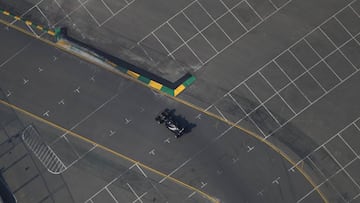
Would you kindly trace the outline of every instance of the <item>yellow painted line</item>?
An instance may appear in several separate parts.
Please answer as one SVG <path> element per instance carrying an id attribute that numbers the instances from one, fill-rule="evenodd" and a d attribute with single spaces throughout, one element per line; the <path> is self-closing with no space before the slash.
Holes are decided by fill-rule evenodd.
<path id="1" fill-rule="evenodd" d="M 3 14 L 8 15 L 6 16 L 10 15 L 10 13 L 6 11 L 3 11 Z"/>
<path id="2" fill-rule="evenodd" d="M 174 91 L 174 95 L 175 97 L 183 91 L 184 91 L 186 87 L 182 84 L 178 86 Z"/>
<path id="3" fill-rule="evenodd" d="M 59 44 L 54 43 L 48 40 L 42 38 L 38 38 L 31 33 L 24 30 L 3 20 L 0 19 L 0 23 L 5 24 L 5 25 L 25 34 L 35 38 L 49 45 L 59 48 L 65 52 L 78 57 L 85 61 L 99 66 L 115 74 L 120 75 L 135 82 L 144 86 L 149 87 L 155 90 L 160 90 L 161 87 L 158 89 L 152 86 L 148 86 L 145 84 L 127 75 L 115 70 L 108 69 L 100 64 L 90 60 L 83 56 L 70 51 L 63 47 Z M 328 203 L 328 200 L 316 185 L 309 175 L 300 167 L 286 154 L 281 150 L 268 141 L 263 139 L 263 138 L 255 133 L 235 124 L 234 128 L 235 127 L 239 129 L 267 145 L 272 149 L 283 157 L 299 171 L 312 186 L 314 188 L 325 203 Z M 217 119 L 232 126 L 234 125 L 234 123 L 223 119 L 223 118 L 205 110 L 186 101 L 176 97 L 166 94 L 161 91 L 157 91 L 161 94 L 179 102 L 194 109 L 198 110 L 198 111 Z M 170 177 L 168 178 L 172 180 L 174 178 Z M 149 83 L 154 82 L 153 80 Z M 162 84 L 157 83 L 160 85 Z"/>
<path id="4" fill-rule="evenodd" d="M 55 32 L 54 32 L 50 30 L 49 30 L 46 32 L 50 35 L 55 36 Z"/>
<path id="5" fill-rule="evenodd" d="M 151 80 L 150 79 L 150 83 L 149 84 L 147 84 L 155 89 L 160 90 L 162 88 L 162 84 L 159 83 L 155 81 Z"/>
<path id="6" fill-rule="evenodd" d="M 43 30 L 43 27 L 39 25 L 35 27 L 38 28 L 36 29 Z"/>
<path id="7" fill-rule="evenodd" d="M 192 190 L 198 193 L 211 201 L 215 203 L 219 203 L 219 200 L 205 193 L 198 189 L 179 180 L 167 175 L 166 174 L 155 169 L 142 163 L 131 158 L 116 151 L 98 143 L 79 134 L 74 132 L 54 123 L 40 117 L 34 114 L 14 105 L 0 99 L 0 103 L 6 106 L 15 110 L 16 111 L 31 117 L 39 121 L 48 125 L 64 132 L 65 133 L 84 141 L 96 146 L 101 149 L 112 154 L 128 161 L 132 163 L 137 164 L 142 167 L 148 170 L 172 181 L 190 190 Z"/>
<path id="8" fill-rule="evenodd" d="M 285 153 L 279 148 L 267 140 L 266 140 L 261 136 L 247 129 L 237 125 L 234 123 L 230 121 L 226 120 L 219 116 L 213 113 L 207 111 L 188 102 L 176 97 L 172 97 L 168 95 L 165 95 L 169 97 L 170 97 L 179 102 L 185 105 L 198 110 L 199 111 L 207 115 L 222 121 L 227 124 L 235 127 L 258 140 L 263 143 L 270 147 L 271 149 L 279 154 L 292 165 L 300 172 L 311 185 L 317 192 L 324 202 L 324 203 L 328 203 L 328 201 L 324 194 L 321 191 L 317 186 L 316 184 L 306 172 L 303 168 L 303 165 L 297 165 L 295 161 L 294 161 Z"/>
<path id="9" fill-rule="evenodd" d="M 130 70 L 128 70 L 127 73 L 128 74 L 134 78 L 137 78 L 141 75 L 137 73 Z"/>
<path id="10" fill-rule="evenodd" d="M 30 25 L 28 26 L 32 25 L 32 22 L 27 20 L 26 22 L 25 20 L 25 24 Z"/>
<path id="11" fill-rule="evenodd" d="M 22 19 L 18 16 L 13 17 L 17 20 L 21 20 Z"/>

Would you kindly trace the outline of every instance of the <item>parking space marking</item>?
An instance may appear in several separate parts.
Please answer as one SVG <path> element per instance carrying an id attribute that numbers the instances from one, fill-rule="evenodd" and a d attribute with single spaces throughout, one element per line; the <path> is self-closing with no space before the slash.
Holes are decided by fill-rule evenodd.
<path id="1" fill-rule="evenodd" d="M 360 14 L 351 6 L 353 5 L 351 5 L 349 6 L 351 10 L 353 10 L 354 13 L 358 15 L 359 19 L 360 18 Z M 353 0 L 353 2 L 351 4 L 355 2 Z"/>
<path id="2" fill-rule="evenodd" d="M 343 171 L 353 183 L 359 190 L 360 192 L 360 187 L 353 178 L 346 170 L 344 166 L 342 166 L 340 162 L 336 159 L 332 153 L 328 150 L 326 146 L 323 146 L 323 148 L 330 156 L 335 162 Z M 355 156 L 355 158 L 360 158 L 356 156 Z"/>
<path id="3" fill-rule="evenodd" d="M 147 193 L 148 192 L 144 192 L 143 194 L 139 196 L 140 197 L 136 199 L 131 203 L 134 203 L 138 201 L 142 202 L 141 198 L 145 196 Z"/>
<path id="4" fill-rule="evenodd" d="M 341 9 L 335 13 L 326 20 L 312 30 L 308 33 L 306 34 L 293 44 L 290 46 L 285 50 L 280 53 L 267 63 L 265 64 L 256 71 L 255 72 L 251 74 L 242 81 L 236 85 L 226 93 L 224 94 L 222 98 L 226 96 L 227 94 L 232 92 L 237 88 L 248 80 L 259 72 L 268 65 L 275 59 L 282 55 L 284 53 L 289 50 L 293 47 L 298 43 L 303 40 L 313 49 L 305 39 L 308 36 L 312 33 L 318 28 L 329 21 L 332 17 L 337 15 L 339 13 L 346 9 L 350 4 L 356 1 L 357 0 L 354 0 L 346 6 Z M 348 42 L 353 39 L 359 35 L 360 33 L 358 33 L 358 34 L 352 37 L 352 39 L 350 39 L 345 42 L 335 50 L 330 53 L 326 56 L 324 58 L 328 57 L 329 56 L 334 53 L 335 53 L 336 50 L 341 48 L 342 47 Z M 311 67 L 307 70 L 309 71 L 314 67 L 320 63 L 321 62 L 317 62 Z M 301 76 L 305 74 L 305 72 L 304 72 L 294 79 L 294 81 L 301 77 Z M 279 92 L 286 88 L 286 87 L 290 85 L 290 83 L 289 83 L 279 90 Z M 206 110 L 208 110 L 211 105 L 213 105 L 212 103 L 210 106 L 205 109 Z M 215 104 L 217 101 L 213 103 Z M 220 97 L 219 101 L 221 99 Z"/>
<path id="5" fill-rule="evenodd" d="M 303 200 L 311 194 L 317 189 L 319 189 L 322 185 L 326 183 L 332 178 L 341 172 L 342 172 L 342 169 L 337 170 L 334 174 L 333 174 L 325 180 L 319 184 L 317 185 L 306 194 L 300 198 L 297 202 L 298 203 L 302 202 Z M 355 161 L 359 159 L 356 156 L 355 158 L 345 165 L 343 168 L 345 168 L 351 164 Z"/>
<path id="6" fill-rule="evenodd" d="M 359 117 L 353 121 L 335 134 L 333 135 L 328 139 L 316 148 L 311 152 L 296 163 L 293 167 L 298 165 L 303 162 L 306 158 L 310 157 L 310 155 L 316 151 L 317 151 L 328 143 L 332 140 L 337 136 L 341 134 L 344 131 L 350 126 L 355 124 L 356 122 L 360 120 L 360 117 Z"/>
<path id="7" fill-rule="evenodd" d="M 324 179 L 327 179 L 326 176 L 321 170 L 310 157 L 305 158 L 311 162 L 311 163 L 315 168 L 321 175 Z M 329 183 L 329 184 L 332 188 L 338 195 L 339 196 L 340 196 L 343 201 L 346 202 L 346 201 L 339 191 L 336 188 L 332 182 L 331 181 L 327 183 Z"/>
<path id="8" fill-rule="evenodd" d="M 196 2 L 198 0 L 195 0 L 191 2 L 186 6 L 177 12 L 171 17 L 157 27 L 148 34 L 146 35 L 141 39 L 137 42 L 138 45 L 147 38 L 154 32 L 155 32 L 161 28 L 163 26 L 174 18 L 179 14 L 183 13 L 184 9 L 185 10 Z M 135 47 L 131 47 L 130 49 L 134 48 Z"/>
<path id="9" fill-rule="evenodd" d="M 261 71 L 258 72 L 259 74 L 267 83 L 273 90 L 275 92 L 275 96 L 276 94 L 285 104 L 292 112 L 293 114 L 297 114 L 296 113 L 294 110 L 285 100 L 274 87 L 266 78 L 261 72 Z M 277 121 L 279 125 L 281 125 L 277 119 L 275 120 Z M 266 105 L 264 104 L 263 104 L 264 106 Z"/>
<path id="10" fill-rule="evenodd" d="M 268 0 L 268 3 L 269 1 L 271 5 L 272 3 L 272 5 L 275 9 L 279 9 L 278 8 L 272 1 L 273 0 Z"/>
<path id="11" fill-rule="evenodd" d="M 340 48 L 339 51 L 342 55 L 352 66 L 356 71 L 357 68 L 356 67 L 343 52 Z M 334 18 L 343 28 L 350 36 L 353 36 L 349 31 L 343 24 L 340 20 L 337 20 L 339 19 L 335 16 Z M 331 42 L 334 44 L 334 43 L 332 40 Z"/>
<path id="12" fill-rule="evenodd" d="M 110 190 L 106 187 L 105 188 L 105 189 L 113 199 L 116 203 L 118 203 L 117 199 L 116 199 Z"/>
<path id="13" fill-rule="evenodd" d="M 168 55 L 166 56 L 170 56 L 174 61 L 176 59 L 174 57 L 168 49 L 162 42 L 154 32 L 150 33 L 152 34 L 152 37 L 153 35 L 156 40 L 157 38 L 157 40 L 166 51 Z"/>
<path id="14" fill-rule="evenodd" d="M 101 0 L 101 1 L 111 14 L 114 15 L 114 13 L 110 8 L 104 1 L 105 0 Z"/>
<path id="15" fill-rule="evenodd" d="M 203 64 L 202 60 L 199 58 L 199 57 L 188 44 L 186 41 L 185 43 L 185 41 L 175 29 L 169 22 L 167 22 L 168 26 L 172 29 L 181 40 L 183 44 L 184 45 L 189 49 L 191 53 L 195 56 L 200 63 Z"/>
<path id="16" fill-rule="evenodd" d="M 212 45 L 210 41 L 206 38 L 202 32 L 204 30 L 212 24 L 211 22 L 208 26 L 207 26 L 201 30 L 199 30 L 199 29 L 186 14 L 187 13 L 182 12 L 182 13 L 192 25 L 196 30 L 197 31 L 196 35 L 195 33 L 193 37 L 194 39 L 197 35 L 201 35 L 205 40 L 211 47 L 216 53 L 218 52 L 214 46 L 215 45 Z M 193 38 L 191 38 L 186 41 L 191 41 L 189 40 Z M 179 48 L 174 49 L 176 50 Z M 196 1 L 197 3 L 197 0 Z"/>
<path id="17" fill-rule="evenodd" d="M 305 93 L 295 84 L 295 80 L 299 78 L 297 76 L 296 79 L 292 80 L 289 76 L 284 70 L 284 67 L 281 67 L 280 64 L 279 65 L 276 61 L 276 59 L 273 59 L 272 61 L 280 70 L 288 79 L 291 82 L 288 84 L 287 85 L 291 84 L 295 86 L 295 87 L 300 93 L 307 101 L 310 105 L 311 103 L 311 102 L 307 95 L 305 95 Z M 305 72 L 301 73 L 304 74 L 305 74 Z"/>
<path id="18" fill-rule="evenodd" d="M 306 69 L 303 63 L 304 62 L 301 62 L 295 54 L 289 49 L 288 50 L 289 52 L 302 67 L 304 69 L 306 73 L 308 73 L 311 78 L 315 81 L 324 92 L 326 92 L 325 88 L 321 85 L 319 81 L 313 76 L 314 75 L 310 73 L 308 69 Z M 305 43 L 309 44 L 306 42 L 305 42 Z"/>
<path id="19" fill-rule="evenodd" d="M 48 27 L 50 24 L 50 22 L 46 15 L 45 15 L 41 9 L 37 6 L 35 7 L 45 19 L 47 21 Z"/>
<path id="20" fill-rule="evenodd" d="M 226 9 L 227 11 L 228 12 L 222 15 L 218 18 L 216 19 L 219 19 L 224 16 L 228 13 L 230 13 L 242 27 L 247 33 L 248 30 L 240 20 L 236 17 L 232 11 L 232 9 L 236 7 L 241 3 L 244 1 L 242 0 L 237 3 L 230 9 L 223 1 L 224 0 L 219 0 L 223 5 Z M 232 42 L 238 41 L 236 40 L 232 40 Z"/>
<path id="21" fill-rule="evenodd" d="M 260 99 L 255 93 L 246 83 L 245 81 L 244 85 L 252 94 L 257 100 L 260 104 L 259 106 L 262 106 L 270 115 L 279 126 L 282 125 L 279 122 L 274 116 L 271 112 Z M 261 73 L 260 75 L 262 77 L 263 77 Z M 276 95 L 276 92 L 275 93 Z"/>
<path id="22" fill-rule="evenodd" d="M 350 145 L 339 133 L 338 136 L 345 144 L 356 156 L 360 159 L 359 153 L 358 155 L 357 152 L 356 153 L 352 146 L 350 146 Z"/>
<path id="23" fill-rule="evenodd" d="M 229 40 L 231 42 L 233 41 L 223 29 L 217 22 L 210 14 L 205 8 L 198 0 L 197 3 L 200 7 L 201 7 L 212 21 L 211 25 L 212 24 L 214 24 L 218 26 L 219 28 L 225 35 Z"/>
<path id="24" fill-rule="evenodd" d="M 255 14 L 259 19 L 260 17 L 261 22 L 262 21 L 264 20 L 254 8 L 249 4 L 247 0 L 244 0 L 244 1 Z"/>
<path id="25" fill-rule="evenodd" d="M 88 9 L 85 4 L 89 1 L 82 2 L 81 0 L 78 0 L 78 1 L 83 9 L 85 9 L 87 13 L 88 13 L 97 25 L 100 26 L 101 24 L 99 22 Z"/>
<path id="26" fill-rule="evenodd" d="M 127 185 L 135 196 L 136 196 L 137 200 L 138 198 L 140 202 L 143 203 L 143 202 L 134 190 L 129 183 L 126 183 Z"/>
<path id="27" fill-rule="evenodd" d="M 36 3 L 36 4 L 31 7 L 26 11 L 20 15 L 21 18 L 31 11 L 33 9 L 38 6 L 38 5 L 44 1 L 45 0 L 40 0 L 40 1 Z M 10 22 L 11 26 L 12 25 L 18 20 L 12 20 L 14 21 Z"/>
<path id="28" fill-rule="evenodd" d="M 224 120 L 228 121 L 221 111 L 214 105 L 215 106 L 213 106 L 216 110 L 221 116 Z"/>
<path id="29" fill-rule="evenodd" d="M 280 10 L 290 3 L 293 0 L 290 0 L 288 1 L 270 14 L 264 18 L 260 18 L 260 21 L 253 26 L 252 28 L 248 29 L 245 28 L 246 32 L 244 33 L 240 36 L 234 40 L 229 44 L 219 51 L 218 52 L 218 53 L 208 59 L 205 63 L 206 64 L 208 63 L 214 58 L 235 43 L 248 33 L 256 28 L 261 24 L 278 12 Z M 234 6 L 234 7 L 229 10 L 231 10 L 244 1 L 240 1 L 239 3 Z M 237 17 L 231 12 L 233 16 L 237 19 Z M 227 5 L 226 8 L 228 8 Z"/>
<path id="30" fill-rule="evenodd" d="M 137 163 L 135 164 L 137 168 L 138 168 L 145 178 L 147 178 L 148 177 L 138 164 Z"/>
<path id="31" fill-rule="evenodd" d="M 124 0 L 127 4 L 123 7 L 114 13 L 111 15 L 113 16 L 111 16 L 102 22 L 99 26 L 100 27 L 102 26 L 110 20 L 116 16 L 118 15 L 116 14 L 118 14 L 124 10 L 128 7 L 134 2 L 136 1 L 134 0 L 132 0 L 128 2 Z"/>
<path id="32" fill-rule="evenodd" d="M 306 39 L 304 39 L 305 41 L 317 55 L 320 59 L 329 69 L 339 80 L 340 81 L 342 81 L 341 77 L 335 72 L 331 66 L 327 63 L 325 59 L 330 56 L 331 55 L 329 55 L 325 57 L 324 58 L 320 56 L 320 55 L 312 46 Z M 323 30 L 319 27 L 319 29 L 318 29 L 332 44 L 333 46 L 334 44 L 335 50 L 336 50 L 340 52 L 340 49 L 338 48 L 337 47 L 333 41 L 329 38 Z"/>

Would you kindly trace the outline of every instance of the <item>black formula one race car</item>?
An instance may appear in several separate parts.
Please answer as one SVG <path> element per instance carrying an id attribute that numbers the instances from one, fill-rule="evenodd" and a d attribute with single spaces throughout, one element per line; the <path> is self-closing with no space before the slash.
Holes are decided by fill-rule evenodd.
<path id="1" fill-rule="evenodd" d="M 166 128 L 175 134 L 175 137 L 178 138 L 183 135 L 184 131 L 184 127 L 181 127 L 178 123 L 174 118 L 171 113 L 169 109 L 166 109 L 158 115 L 155 119 L 158 123 L 159 124 L 165 123 Z"/>

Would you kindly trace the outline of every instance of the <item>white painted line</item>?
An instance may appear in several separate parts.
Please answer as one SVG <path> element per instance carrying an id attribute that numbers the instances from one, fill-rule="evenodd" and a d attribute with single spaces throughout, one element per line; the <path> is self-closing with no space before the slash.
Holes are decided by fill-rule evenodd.
<path id="1" fill-rule="evenodd" d="M 360 159 L 359 153 L 358 155 L 356 151 L 355 153 L 355 151 L 345 139 L 339 134 L 338 135 L 338 136 L 345 144 L 356 156 Z"/>
<path id="2" fill-rule="evenodd" d="M 310 76 L 319 86 L 323 91 L 325 94 L 326 92 L 325 88 L 321 85 L 321 83 L 309 72 L 310 71 L 306 69 L 304 65 L 289 48 L 288 50 L 289 52 L 296 60 L 303 68 Z"/>
<path id="3" fill-rule="evenodd" d="M 193 36 L 197 36 L 199 33 L 211 47 L 216 53 L 218 53 L 217 49 L 213 46 L 209 40 L 203 35 L 202 31 L 206 29 L 204 28 L 201 30 L 200 31 L 198 27 L 197 29 L 197 27 L 187 15 L 183 12 L 183 14 L 187 19 L 194 27 L 197 31 L 198 33 Z M 207 26 L 209 27 L 212 23 Z"/>
<path id="4" fill-rule="evenodd" d="M 250 8 L 251 9 L 252 9 L 256 16 L 260 18 L 261 22 L 262 21 L 264 20 L 253 7 L 249 4 L 247 0 L 244 0 L 244 1 Z"/>
<path id="5" fill-rule="evenodd" d="M 22 52 L 28 47 L 30 46 L 32 42 L 30 42 L 28 43 L 14 54 L 11 56 L 6 60 L 2 63 L 0 64 L 0 68 L 1 68 L 14 58 Z"/>
<path id="6" fill-rule="evenodd" d="M 249 147 L 251 146 L 247 146 L 248 150 L 246 151 L 248 152 L 252 151 L 255 147 L 256 146 Z"/>
<path id="7" fill-rule="evenodd" d="M 349 59 L 343 52 L 340 48 L 339 51 L 342 55 L 352 66 L 356 71 L 357 69 L 356 67 Z M 335 19 L 343 28 L 351 37 L 352 35 L 349 31 L 342 23 L 339 19 L 338 21 L 338 18 L 334 17 Z"/>
<path id="8" fill-rule="evenodd" d="M 114 13 L 104 1 L 105 0 L 101 0 L 101 1 L 108 10 L 112 15 L 113 17 L 114 15 Z"/>
<path id="9" fill-rule="evenodd" d="M 105 189 L 113 199 L 116 203 L 118 203 L 117 199 L 115 198 L 113 194 L 108 188 L 109 187 L 105 187 Z"/>
<path id="10" fill-rule="evenodd" d="M 141 201 L 141 198 L 145 196 L 147 193 L 148 192 L 144 192 L 143 194 L 139 196 L 140 197 L 136 199 L 132 202 L 134 203 L 138 201 L 142 202 Z"/>
<path id="11" fill-rule="evenodd" d="M 274 183 L 279 184 L 280 184 L 279 179 L 280 181 L 280 177 L 277 177 L 276 179 L 272 181 L 272 184 L 276 184 Z"/>
<path id="12" fill-rule="evenodd" d="M 291 1 L 288 1 L 279 8 L 279 9 L 274 11 L 274 12 L 267 16 L 261 21 L 261 20 L 251 28 L 249 29 L 244 28 L 246 29 L 244 30 L 248 31 L 244 33 L 233 41 L 234 42 L 230 44 L 225 47 L 221 50 L 215 55 L 207 60 L 205 63 L 206 64 L 208 63 L 219 54 L 221 53 L 228 48 L 234 43 L 236 42 L 248 33 L 253 30 L 258 26 L 264 22 L 276 13 L 281 9 L 291 2 L 293 0 L 289 0 Z M 237 18 L 234 14 L 233 16 L 237 19 Z M 240 3 L 244 1 L 239 2 Z M 235 7 L 234 5 L 233 9 Z"/>
<path id="13" fill-rule="evenodd" d="M 352 11 L 353 9 L 353 11 L 360 19 L 360 14 L 351 6 L 353 5 L 349 5 L 349 7 Z M 350 3 L 350 4 L 354 3 L 354 1 Z"/>
<path id="14" fill-rule="evenodd" d="M 140 40 L 137 43 L 137 44 L 140 43 L 148 37 L 154 32 L 155 32 L 159 29 L 164 25 L 174 18 L 179 14 L 183 12 L 186 9 L 196 2 L 198 0 L 195 0 L 191 2 L 186 6 L 182 9 L 180 10 L 171 17 L 165 21 L 165 22 L 161 24 L 157 27 L 144 37 Z M 130 49 L 134 48 L 135 47 L 131 47 Z"/>
<path id="15" fill-rule="evenodd" d="M 74 93 L 80 93 L 80 87 L 81 86 L 77 87 L 74 91 Z"/>
<path id="16" fill-rule="evenodd" d="M 216 20 L 222 17 L 228 13 L 230 13 L 242 27 L 247 33 L 248 30 L 240 20 L 233 14 L 232 10 L 236 7 L 241 3 L 243 2 L 242 0 L 240 1 L 236 4 L 230 9 L 223 1 L 224 0 L 219 0 L 227 10 L 227 12 L 223 15 L 216 19 Z M 233 42 L 237 41 L 238 40 L 234 40 Z"/>
<path id="17" fill-rule="evenodd" d="M 340 163 L 327 148 L 328 147 L 324 146 L 323 147 L 325 150 L 336 163 L 343 171 L 353 183 L 359 190 L 360 188 L 359 184 L 353 179 L 353 178 Z M 354 157 L 357 158 L 359 157 Z"/>
<path id="18" fill-rule="evenodd" d="M 273 90 L 280 98 L 285 104 L 292 112 L 293 114 L 297 114 L 296 113 L 294 110 L 285 100 L 280 94 L 274 87 L 266 78 L 261 72 L 261 71 L 258 72 L 262 78 L 266 81 Z M 280 121 L 277 121 L 279 125 L 282 125 L 278 122 Z M 266 105 L 264 104 L 263 104 L 264 106 Z"/>
<path id="19" fill-rule="evenodd" d="M 190 198 L 196 194 L 195 190 L 193 193 L 192 191 L 191 195 L 190 193 L 187 198 Z"/>
<path id="20" fill-rule="evenodd" d="M 155 156 L 155 149 L 151 149 L 153 150 L 149 151 L 149 154 Z"/>
<path id="21" fill-rule="evenodd" d="M 197 1 L 198 5 L 202 8 L 211 19 L 212 20 L 212 24 L 214 24 L 218 26 L 218 27 L 225 35 L 229 40 L 231 43 L 232 41 L 232 40 L 228 35 L 217 22 L 210 14 L 203 6 L 199 1 Z"/>
<path id="22" fill-rule="evenodd" d="M 275 9 L 276 11 L 278 9 L 276 5 L 271 1 L 273 0 L 269 0 L 267 1 L 271 3 L 269 4 L 273 4 L 272 5 Z"/>
<path id="23" fill-rule="evenodd" d="M 306 158 L 308 159 L 320 174 L 327 182 L 330 179 L 327 179 L 325 175 L 321 170 L 310 157 Z M 335 192 L 342 198 L 345 203 L 346 201 L 339 191 L 338 191 L 334 185 L 330 180 L 328 183 Z"/>
<path id="24" fill-rule="evenodd" d="M 143 203 L 139 196 L 138 196 L 134 190 L 129 183 L 126 183 L 127 185 L 135 196 L 136 196 L 137 200 L 138 198 L 140 202 Z"/>
<path id="25" fill-rule="evenodd" d="M 12 95 L 12 92 L 8 90 L 7 89 L 6 97 L 8 97 Z"/>
<path id="26" fill-rule="evenodd" d="M 86 1 L 87 2 L 83 2 L 80 0 L 77 1 L 81 4 L 82 8 L 84 8 L 90 16 L 99 27 L 101 24 L 99 22 L 92 14 L 87 8 L 85 4 L 88 2 Z"/>
<path id="27" fill-rule="evenodd" d="M 60 104 L 64 105 L 65 103 L 64 104 L 64 99 L 62 99 L 57 103 Z"/>
<path id="28" fill-rule="evenodd" d="M 50 22 L 48 18 L 47 17 L 38 6 L 37 4 L 35 7 L 45 19 L 47 22 L 47 23 L 49 27 L 51 23 Z"/>
<path id="29" fill-rule="evenodd" d="M 174 61 L 175 59 L 175 58 L 168 49 L 158 37 L 158 35 L 157 37 L 153 31 L 152 34 L 158 41 L 161 45 L 166 51 L 169 57 L 170 56 Z"/>
<path id="30" fill-rule="evenodd" d="M 356 195 L 353 199 L 354 200 L 360 197 L 360 193 Z"/>
<path id="31" fill-rule="evenodd" d="M 298 162 L 294 165 L 297 166 L 312 154 L 317 151 L 332 140 L 337 136 L 347 129 L 349 127 L 359 120 L 360 120 L 360 117 L 358 117 L 358 118 L 354 120 L 354 121 L 347 125 L 345 127 L 335 134 L 328 139 L 316 148 L 302 159 L 298 161 Z"/>
<path id="32" fill-rule="evenodd" d="M 309 36 L 312 33 L 319 27 L 321 26 L 330 20 L 331 17 L 336 15 L 345 9 L 347 6 L 344 7 L 331 16 L 326 20 L 324 22 L 317 26 L 316 27 L 293 44 L 290 47 L 279 54 L 267 63 L 265 64 L 256 71 L 255 72 L 251 74 L 241 82 L 236 85 L 226 93 L 225 93 L 223 97 L 225 97 L 227 94 L 232 92 L 250 78 L 256 74 L 272 62 L 273 59 L 277 58 L 284 53 L 293 47 L 302 40 L 304 40 L 309 44 L 305 39 L 305 37 Z M 279 92 L 281 91 L 291 84 L 292 83 L 289 83 L 279 90 Z M 319 62 L 310 67 L 308 71 L 309 71 L 314 67 L 320 63 L 321 62 Z M 340 48 L 350 41 L 351 39 L 350 40 L 348 40 L 342 45 L 337 48 Z M 301 74 L 296 78 L 293 80 L 295 80 L 299 78 L 303 75 L 305 74 L 305 72 Z M 337 50 L 334 50 L 325 57 L 325 58 L 329 56 Z M 285 4 L 281 7 L 281 8 L 289 3 L 291 1 L 289 1 Z M 352 38 L 353 39 L 356 40 L 356 39 L 354 38 L 359 35 L 359 32 L 357 35 Z M 210 106 L 205 109 L 210 109 L 213 104 L 212 104 Z M 355 0 L 353 0 L 350 4 L 353 2 L 355 2 Z M 238 40 L 241 36 L 236 40 L 234 42 Z M 271 99 L 272 97 L 268 98 Z M 213 102 L 216 103 L 217 101 Z M 219 101 L 221 99 L 220 97 Z"/>
<path id="33" fill-rule="evenodd" d="M 48 109 L 47 111 L 43 113 L 43 116 L 49 117 L 50 115 L 49 116 L 50 111 Z"/>
<path id="34" fill-rule="evenodd" d="M 311 101 L 310 100 L 304 93 L 295 83 L 296 82 L 294 82 L 297 78 L 293 80 L 290 78 L 288 74 L 284 71 L 283 67 L 280 66 L 280 64 L 278 64 L 275 60 L 274 58 L 273 63 L 277 65 L 278 67 L 284 74 L 295 87 L 302 95 L 307 101 L 309 103 L 306 105 L 311 104 Z M 302 74 L 303 74 L 306 72 L 304 71 Z"/>
<path id="35" fill-rule="evenodd" d="M 185 45 L 190 51 L 199 61 L 202 65 L 203 63 L 202 61 L 199 57 L 193 50 L 185 41 L 175 29 L 170 23 L 168 23 L 169 27 L 176 33 L 178 37 L 182 40 L 183 44 L 185 44 Z M 182 46 L 181 44 L 180 46 Z M 176 49 L 178 49 L 177 47 Z"/>
<path id="36" fill-rule="evenodd" d="M 221 111 L 214 105 L 215 106 L 213 106 L 220 115 L 225 121 L 228 121 Z"/>
<path id="37" fill-rule="evenodd" d="M 137 163 L 135 164 L 137 168 L 138 168 L 145 178 L 147 178 L 148 177 L 139 165 Z"/>
<path id="38" fill-rule="evenodd" d="M 69 129 L 69 131 L 67 131 L 52 142 L 50 145 L 53 145 L 55 143 L 64 136 L 68 134 L 69 132 L 73 130 L 82 123 L 88 119 L 98 111 L 114 99 L 119 95 L 117 94 L 114 95 L 109 99 L 102 104 L 89 114 L 86 116 L 81 120 Z M 61 104 L 60 102 L 62 101 L 60 101 L 59 104 Z M 63 104 L 63 99 L 62 102 Z"/>
<path id="39" fill-rule="evenodd" d="M 38 6 L 38 5 L 44 1 L 45 0 L 40 0 L 40 1 L 36 3 L 36 4 L 31 7 L 26 11 L 19 16 L 22 17 L 26 15 L 28 13 L 33 9 Z M 17 20 L 14 20 L 9 24 L 13 25 Z"/>
<path id="40" fill-rule="evenodd" d="M 29 81 L 29 79 L 23 78 L 23 84 L 26 85 Z"/>
<path id="41" fill-rule="evenodd" d="M 191 158 L 188 159 L 184 162 L 178 167 L 175 169 L 170 173 L 158 182 L 160 183 L 160 184 L 165 181 L 165 180 L 176 172 L 184 166 L 193 159 Z"/>

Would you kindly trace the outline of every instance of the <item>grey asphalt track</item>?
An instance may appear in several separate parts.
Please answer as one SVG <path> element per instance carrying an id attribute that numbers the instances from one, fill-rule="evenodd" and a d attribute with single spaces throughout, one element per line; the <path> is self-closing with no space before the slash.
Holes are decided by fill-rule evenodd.
<path id="1" fill-rule="evenodd" d="M 285 152 L 310 175 L 317 188 L 312 188 L 294 168 L 267 147 L 242 132 L 206 115 L 184 106 L 174 101 L 98 68 L 79 61 L 73 57 L 42 45 L 25 36 L 18 37 L 11 31 L 2 31 L 5 49 L 1 49 L 0 62 L 5 68 L 0 72 L 2 88 L 12 102 L 37 115 L 51 115 L 46 118 L 65 127 L 80 133 L 158 169 L 184 181 L 226 202 L 321 202 L 317 189 L 320 189 L 330 202 L 357 202 L 360 196 L 359 158 L 360 114 L 358 93 L 360 61 L 360 0 L 213 0 L 177 1 L 169 5 L 162 1 L 100 1 L 45 1 L 1 2 L 2 7 L 31 20 L 50 26 L 66 26 L 73 37 L 142 67 L 169 80 L 176 80 L 189 70 L 198 80 L 179 97 L 256 133 Z M 197 126 L 180 140 L 168 139 L 167 130 L 149 121 L 166 106 L 172 109 Z M 45 137 L 51 143 L 56 136 Z M 48 71 L 42 67 L 58 67 Z M 47 53 L 36 58 L 35 53 Z M 71 155 L 65 153 L 65 157 L 71 161 Z M 59 151 L 63 148 L 59 141 Z M 31 64 L 33 69 L 25 68 Z M 26 89 L 30 84 L 33 89 Z"/>
<path id="2" fill-rule="evenodd" d="M 287 171 L 291 166 L 274 151 L 237 129 L 206 115 L 199 116 L 200 112 L 159 94 L 138 84 L 79 60 L 74 57 L 11 29 L 1 29 L 1 35 L 9 39 L 8 43 L 13 45 L 11 39 L 24 42 L 12 53 L 5 49 L 3 53 L 14 57 L 1 66 L 1 86 L 5 93 L 12 92 L 6 99 L 13 104 L 83 136 L 172 176 L 205 192 L 224 202 L 272 201 L 277 202 L 294 202 L 311 190 L 311 186 L 299 172 Z M 104 198 L 90 193 L 96 189 L 100 191 L 106 182 L 110 182 L 130 165 L 111 163 L 104 164 L 114 169 L 119 167 L 124 169 L 102 173 L 99 167 L 112 156 L 108 154 L 92 155 L 98 151 L 90 151 L 92 145 L 72 141 L 71 136 L 61 137 L 62 133 L 54 132 L 50 126 L 42 125 L 27 117 L 19 116 L 26 123 L 34 123 L 43 139 L 49 144 L 68 168 L 64 173 L 64 180 L 75 202 Z M 175 139 L 173 134 L 155 122 L 154 117 L 165 108 L 175 109 L 176 114 L 195 126 L 180 139 Z M 183 187 L 161 190 L 164 200 L 203 202 L 189 190 L 188 194 Z M 127 179 L 125 175 L 123 184 L 136 185 L 140 191 L 148 192 L 143 184 L 131 183 L 132 178 Z M 157 188 L 173 183 L 165 177 L 158 177 Z M 75 153 L 84 154 L 80 151 L 87 153 L 82 159 L 77 157 Z M 81 187 L 81 195 L 75 193 Z M 89 186 L 90 179 L 93 183 Z M 116 193 L 114 188 L 111 193 Z"/>

